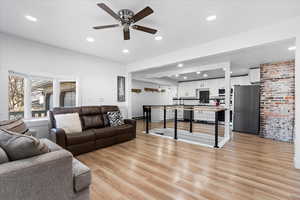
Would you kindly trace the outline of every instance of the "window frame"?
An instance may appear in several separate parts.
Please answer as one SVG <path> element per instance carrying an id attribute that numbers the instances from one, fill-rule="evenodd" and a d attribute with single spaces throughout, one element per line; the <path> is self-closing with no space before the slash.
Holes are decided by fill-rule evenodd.
<path id="1" fill-rule="evenodd" d="M 77 107 L 79 104 L 79 80 L 76 78 L 60 78 L 48 76 L 42 76 L 32 75 L 11 71 L 9 71 L 8 76 L 12 75 L 19 76 L 23 78 L 24 78 L 24 119 L 27 121 L 34 121 L 39 120 L 48 119 L 48 116 L 36 118 L 32 116 L 32 96 L 31 98 L 32 80 L 35 79 L 39 79 L 52 81 L 53 93 L 53 107 L 59 107 L 60 105 L 59 97 L 60 95 L 60 84 L 63 82 L 75 82 L 76 86 L 76 97 L 75 101 Z M 8 98 L 10 98 L 9 95 Z M 9 111 L 8 114 L 9 116 Z"/>

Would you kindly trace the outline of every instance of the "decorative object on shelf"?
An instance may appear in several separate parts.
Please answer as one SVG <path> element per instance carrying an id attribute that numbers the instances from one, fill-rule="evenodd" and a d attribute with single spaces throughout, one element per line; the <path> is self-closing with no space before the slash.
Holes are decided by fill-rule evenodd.
<path id="1" fill-rule="evenodd" d="M 125 96 L 125 77 L 123 76 L 118 76 L 117 79 L 118 96 L 118 102 L 124 102 L 126 101 Z"/>
<path id="2" fill-rule="evenodd" d="M 140 89 L 131 89 L 132 92 L 137 93 L 141 93 L 143 91 Z"/>
<path id="3" fill-rule="evenodd" d="M 159 89 L 153 88 L 144 88 L 145 92 L 159 92 Z"/>
<path id="4" fill-rule="evenodd" d="M 157 88 L 159 89 L 155 88 L 144 88 L 144 91 L 147 92 L 156 92 L 163 93 L 167 91 L 165 89 Z"/>

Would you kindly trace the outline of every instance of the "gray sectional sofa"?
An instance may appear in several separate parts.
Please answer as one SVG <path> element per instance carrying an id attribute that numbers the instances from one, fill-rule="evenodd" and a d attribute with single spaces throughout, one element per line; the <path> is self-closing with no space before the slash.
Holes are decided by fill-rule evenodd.
<path id="1" fill-rule="evenodd" d="M 47 145 L 51 152 L 29 158 L 10 162 L 4 150 L 0 148 L 0 199 L 7 200 L 85 200 L 89 200 L 89 187 L 91 183 L 91 174 L 90 169 L 76 159 L 74 159 L 71 153 L 63 149 L 49 140 L 45 139 L 41 139 Z"/>

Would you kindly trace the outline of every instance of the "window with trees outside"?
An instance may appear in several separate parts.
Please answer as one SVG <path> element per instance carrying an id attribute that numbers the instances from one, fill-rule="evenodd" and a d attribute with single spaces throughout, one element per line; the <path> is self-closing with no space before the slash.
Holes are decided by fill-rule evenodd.
<path id="1" fill-rule="evenodd" d="M 9 82 L 8 86 L 9 96 L 8 104 L 9 102 L 9 119 L 13 119 L 22 118 L 24 117 L 24 78 L 20 76 L 10 74 L 8 77 Z"/>
<path id="2" fill-rule="evenodd" d="M 14 72 L 10 72 L 8 77 L 9 107 L 9 119 L 14 119 L 23 118 L 27 119 L 36 118 L 42 118 L 47 116 L 48 111 L 55 107 L 72 107 L 76 106 L 76 81 L 63 81 L 56 78 L 46 77 L 40 77 L 23 74 Z"/>

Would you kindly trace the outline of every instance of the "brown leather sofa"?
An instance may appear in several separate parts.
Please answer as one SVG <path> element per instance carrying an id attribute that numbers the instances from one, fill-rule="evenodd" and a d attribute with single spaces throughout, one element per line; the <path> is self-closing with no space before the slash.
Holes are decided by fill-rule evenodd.
<path id="1" fill-rule="evenodd" d="M 125 124 L 121 126 L 117 127 L 110 127 L 109 122 L 107 116 L 107 112 L 118 111 L 120 109 L 116 106 L 88 106 L 84 107 L 64 108 L 55 108 L 49 112 L 50 122 L 50 133 L 51 137 L 57 144 L 73 153 L 73 155 L 77 155 L 88 152 L 115 144 L 131 140 L 136 138 L 136 124 L 135 120 L 131 120 L 127 119 L 124 120 Z M 64 130 L 56 128 L 56 124 L 55 120 L 54 115 L 59 114 L 65 114 L 68 113 L 78 113 L 80 117 L 81 122 L 83 131 L 79 133 L 69 134 L 65 134 Z"/>

